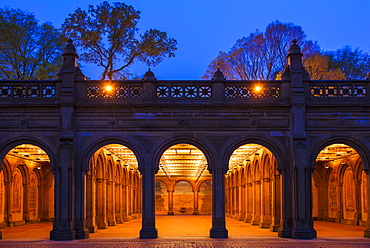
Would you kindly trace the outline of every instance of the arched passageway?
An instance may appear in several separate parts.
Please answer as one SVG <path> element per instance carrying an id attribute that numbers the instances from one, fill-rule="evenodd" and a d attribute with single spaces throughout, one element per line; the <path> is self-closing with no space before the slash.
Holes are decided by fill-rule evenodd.
<path id="1" fill-rule="evenodd" d="M 102 147 L 94 153 L 90 160 L 90 169 L 87 174 L 86 185 L 86 213 L 87 227 L 90 233 L 97 232 L 97 229 L 105 229 L 109 226 L 114 226 L 137 218 L 141 216 L 141 175 L 138 169 L 138 162 L 135 155 L 128 147 L 117 144 L 110 144 Z"/>
<path id="2" fill-rule="evenodd" d="M 258 226 L 261 228 L 270 228 L 270 231 L 277 232 L 280 224 L 281 208 L 281 176 L 277 170 L 277 164 L 276 159 L 272 152 L 262 145 L 256 144 L 245 144 L 236 149 L 231 156 L 229 162 L 229 169 L 225 177 L 226 193 L 226 216 L 235 219 Z M 245 235 L 248 236 L 247 232 Z"/>
<path id="3" fill-rule="evenodd" d="M 207 168 L 208 164 L 205 156 L 201 150 L 195 146 L 189 144 L 181 143 L 169 147 L 163 154 L 160 160 L 159 170 L 155 177 L 156 183 L 155 199 L 156 215 L 208 215 L 212 214 L 212 177 Z M 210 222 L 209 228 L 212 226 Z"/>
<path id="4" fill-rule="evenodd" d="M 32 144 L 21 144 L 10 149 L 3 159 L 0 174 L 0 228 L 19 226 L 27 224 L 52 221 L 54 217 L 54 178 L 50 166 L 50 158 L 42 148 Z"/>
<path id="5" fill-rule="evenodd" d="M 350 225 L 365 226 L 368 218 L 367 176 L 363 169 L 363 161 L 358 152 L 352 147 L 348 145 L 340 143 L 336 143 L 327 146 L 319 153 L 316 159 L 316 165 L 312 177 L 312 216 L 314 220 L 341 223 Z"/>

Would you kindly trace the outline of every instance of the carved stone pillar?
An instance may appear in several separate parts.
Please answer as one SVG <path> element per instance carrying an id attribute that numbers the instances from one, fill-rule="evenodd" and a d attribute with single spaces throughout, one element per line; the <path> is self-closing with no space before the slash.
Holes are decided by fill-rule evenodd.
<path id="1" fill-rule="evenodd" d="M 122 214 L 123 216 L 122 209 L 122 197 L 121 184 L 119 183 L 115 183 L 115 211 L 116 223 L 118 224 L 122 224 L 123 222 L 123 221 Z"/>
<path id="2" fill-rule="evenodd" d="M 89 237 L 89 232 L 87 228 L 86 222 L 86 218 L 85 209 L 86 208 L 85 201 L 85 195 L 86 181 L 85 183 L 86 178 L 85 171 L 79 170 L 80 171 L 76 172 L 75 179 L 75 186 L 76 184 L 75 191 L 75 224 L 76 238 L 79 239 L 85 239 Z"/>
<path id="3" fill-rule="evenodd" d="M 72 143 L 67 141 L 61 141 L 59 148 L 57 168 L 53 170 L 54 177 L 55 181 L 54 192 L 54 214 L 53 229 L 50 233 L 50 240 L 71 240 L 76 238 L 76 233 L 74 229 L 74 206 L 75 204 L 73 199 L 74 185 L 73 160 Z"/>
<path id="4" fill-rule="evenodd" d="M 210 238 L 228 238 L 228 230 L 226 229 L 225 214 L 225 176 L 225 172 L 222 168 L 222 164 L 216 164 L 215 168 L 211 169 L 212 177 L 212 227 L 210 231 Z"/>
<path id="5" fill-rule="evenodd" d="M 199 191 L 195 190 L 194 192 L 193 190 L 194 200 L 194 210 L 193 215 L 199 215 L 198 205 Z"/>
<path id="6" fill-rule="evenodd" d="M 368 168 L 364 169 L 365 172 L 367 177 L 367 210 L 368 216 L 367 220 L 366 229 L 364 231 L 364 237 L 370 238 L 370 169 Z"/>
<path id="7" fill-rule="evenodd" d="M 173 198 L 174 190 L 169 190 L 167 191 L 168 193 L 168 215 L 174 215 L 173 206 Z"/>
<path id="8" fill-rule="evenodd" d="M 271 182 L 270 178 L 264 178 L 262 182 L 262 193 L 261 212 L 261 220 L 259 224 L 259 227 L 262 228 L 269 228 L 272 222 L 271 221 Z"/>
<path id="9" fill-rule="evenodd" d="M 99 229 L 106 229 L 108 225 L 106 218 L 106 183 L 104 178 L 97 178 L 96 181 L 96 219 L 97 225 Z"/>
<path id="10" fill-rule="evenodd" d="M 155 175 L 157 170 L 153 168 L 150 164 L 146 164 L 143 168 L 139 168 L 142 175 L 142 228 L 140 231 L 140 239 L 150 239 L 158 237 L 158 231 L 155 225 Z"/>
<path id="11" fill-rule="evenodd" d="M 128 208 L 127 204 L 128 206 L 127 195 L 127 185 L 123 184 L 122 185 L 122 196 L 123 200 L 122 205 L 123 203 L 122 209 L 123 207 L 123 213 L 122 217 L 124 222 L 127 222 L 129 220 L 128 215 Z"/>
<path id="12" fill-rule="evenodd" d="M 95 212 L 96 207 L 95 196 L 95 183 L 92 178 L 92 176 L 89 172 L 86 177 L 86 225 L 89 232 L 90 233 L 94 233 L 97 231 L 96 218 L 95 220 L 96 214 L 96 210 Z"/>
<path id="13" fill-rule="evenodd" d="M 251 224 L 254 225 L 259 225 L 259 224 L 261 220 L 261 182 L 256 180 L 253 184 L 253 210 Z"/>
<path id="14" fill-rule="evenodd" d="M 313 227 L 312 210 L 312 171 L 309 167 L 309 158 L 308 149 L 306 145 L 305 139 L 301 138 L 293 138 L 294 145 L 293 154 L 294 183 L 293 206 L 294 219 L 293 220 L 293 229 L 291 233 L 291 238 L 302 239 L 307 239 L 316 238 L 316 231 Z"/>
<path id="15" fill-rule="evenodd" d="M 115 214 L 115 196 L 114 187 L 114 183 L 112 180 L 108 180 L 106 185 L 107 189 L 106 191 L 107 197 L 107 216 L 108 226 L 114 226 L 116 225 Z"/>
<path id="16" fill-rule="evenodd" d="M 23 218 L 24 224 L 26 224 L 30 221 L 29 212 L 29 208 L 28 199 L 29 199 L 28 195 L 29 189 L 29 185 L 24 183 L 22 183 L 23 193 Z"/>
<path id="17" fill-rule="evenodd" d="M 245 185 L 241 185 L 240 187 L 239 202 L 239 209 L 238 220 L 245 220 L 245 215 L 246 217 L 245 210 L 245 187 L 246 187 Z"/>
<path id="18" fill-rule="evenodd" d="M 290 169 L 289 166 L 285 166 L 285 170 L 281 170 L 279 171 L 281 175 L 282 179 L 281 181 L 282 185 L 281 187 L 282 189 L 282 200 L 281 205 L 282 209 L 281 214 L 280 226 L 278 230 L 278 236 L 284 238 L 291 238 L 291 232 L 293 228 L 293 203 L 292 205 L 293 198 L 293 194 L 292 190 L 293 184 L 292 174 Z"/>
<path id="19" fill-rule="evenodd" d="M 337 223 L 342 223 L 342 222 L 344 218 L 344 206 L 345 206 L 343 194 L 343 181 L 340 181 L 338 185 L 338 206 L 337 217 L 335 221 Z"/>
<path id="20" fill-rule="evenodd" d="M 280 226 L 281 212 L 281 189 L 280 176 L 276 171 L 274 174 L 273 184 L 272 199 L 272 223 L 270 227 L 270 231 L 275 232 L 277 232 Z"/>
<path id="21" fill-rule="evenodd" d="M 252 183 L 246 183 L 246 197 L 245 195 L 246 201 L 246 213 L 245 222 L 247 223 L 251 223 L 252 219 L 253 211 L 253 187 Z"/>

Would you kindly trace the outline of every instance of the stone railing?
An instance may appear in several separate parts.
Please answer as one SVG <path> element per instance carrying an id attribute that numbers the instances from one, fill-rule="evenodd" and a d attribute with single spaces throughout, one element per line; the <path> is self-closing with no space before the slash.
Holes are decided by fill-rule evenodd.
<path id="1" fill-rule="evenodd" d="M 28 99 L 26 100 L 35 99 L 48 99 L 57 97 L 57 92 L 56 81 L 51 81 L 53 80 L 47 81 L 11 81 L 5 80 L 0 82 L 0 99 L 11 99 L 9 98 L 18 99 Z"/>
<path id="2" fill-rule="evenodd" d="M 111 82 L 105 81 L 101 82 L 93 81 L 88 81 L 80 82 L 86 86 L 82 86 L 80 96 L 86 100 L 104 98 L 115 98 L 120 99 L 124 98 L 139 99 L 166 100 L 212 100 L 217 99 L 230 100 L 244 98 L 281 98 L 281 93 L 282 81 L 265 82 L 259 81 L 234 81 L 216 82 L 203 80 L 191 81 L 164 81 L 145 82 L 137 81 L 115 81 Z"/>
<path id="3" fill-rule="evenodd" d="M 329 80 L 325 80 L 321 81 L 317 80 L 312 80 L 310 83 L 309 93 L 311 98 L 356 98 L 358 99 L 369 98 L 369 94 L 367 92 L 370 82 L 361 80 L 357 81 L 342 80 L 338 81 L 334 80 L 333 81 Z"/>
<path id="4" fill-rule="evenodd" d="M 215 100 L 230 101 L 237 100 L 269 99 L 275 101 L 290 98 L 290 82 L 278 81 L 210 81 L 206 80 L 180 81 L 161 80 L 155 81 L 141 81 L 137 80 L 117 81 L 97 81 L 87 80 L 85 81 L 77 81 L 75 84 L 74 96 L 78 99 L 84 101 L 98 100 L 103 98 L 126 99 L 136 100 L 175 101 L 185 101 L 190 100 L 211 101 Z M 345 98 L 349 99 L 362 101 L 370 98 L 370 94 L 367 92 L 370 87 L 370 81 L 360 80 L 355 81 L 339 80 L 312 80 L 305 84 L 305 93 L 306 97 L 314 101 L 327 101 L 324 99 L 341 99 Z M 0 82 L 0 100 L 30 100 L 34 99 L 43 100 L 59 99 L 61 83 L 53 80 L 18 81 L 14 80 L 4 80 Z"/>

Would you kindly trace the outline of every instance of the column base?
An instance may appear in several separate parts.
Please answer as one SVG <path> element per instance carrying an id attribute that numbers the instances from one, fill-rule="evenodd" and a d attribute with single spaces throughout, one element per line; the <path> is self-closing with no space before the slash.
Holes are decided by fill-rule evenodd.
<path id="1" fill-rule="evenodd" d="M 273 232 L 278 232 L 278 231 L 280 227 L 280 225 L 271 225 L 270 227 L 270 231 Z"/>
<path id="2" fill-rule="evenodd" d="M 72 240 L 76 239 L 76 232 L 74 231 L 51 231 L 50 234 L 50 240 L 60 241 L 67 240 Z"/>
<path id="3" fill-rule="evenodd" d="M 153 229 L 149 229 L 145 230 L 145 229 L 140 230 L 140 239 L 153 239 L 158 238 L 158 231 L 156 227 L 153 231 Z"/>
<path id="4" fill-rule="evenodd" d="M 94 225 L 90 226 L 87 226 L 87 228 L 89 232 L 89 233 L 93 233 L 97 232 L 98 227 L 96 226 L 98 225 Z"/>
<path id="5" fill-rule="evenodd" d="M 315 238 L 317 237 L 316 230 L 292 230 L 291 233 L 291 238 L 296 239 L 310 239 Z"/>
<path id="6" fill-rule="evenodd" d="M 198 210 L 194 210 L 193 215 L 199 215 L 199 211 Z"/>
<path id="7" fill-rule="evenodd" d="M 168 212 L 168 215 L 174 215 L 174 212 Z"/>
<path id="8" fill-rule="evenodd" d="M 210 231 L 210 237 L 213 238 L 228 238 L 228 230 L 225 228 L 211 228 Z"/>
<path id="9" fill-rule="evenodd" d="M 285 238 L 291 238 L 291 230 L 285 230 L 279 229 L 278 232 L 278 237 Z"/>
<path id="10" fill-rule="evenodd" d="M 269 228 L 271 226 L 271 222 L 267 223 L 268 222 L 261 222 L 260 224 L 259 222 L 259 227 L 262 228 Z"/>
<path id="11" fill-rule="evenodd" d="M 115 220 L 108 220 L 108 226 L 116 226 L 117 224 Z"/>
<path id="12" fill-rule="evenodd" d="M 369 238 L 370 238 L 370 229 L 368 228 L 364 230 L 364 237 Z"/>
<path id="13" fill-rule="evenodd" d="M 120 217 L 116 217 L 116 224 L 123 224 L 123 219 Z"/>
<path id="14" fill-rule="evenodd" d="M 77 230 L 76 233 L 76 239 L 85 239 L 89 238 L 89 232 L 87 228 L 85 228 L 81 230 Z"/>

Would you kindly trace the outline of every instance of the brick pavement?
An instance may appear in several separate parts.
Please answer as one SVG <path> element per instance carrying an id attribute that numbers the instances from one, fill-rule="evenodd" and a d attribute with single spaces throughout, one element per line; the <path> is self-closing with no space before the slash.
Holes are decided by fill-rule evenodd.
<path id="1" fill-rule="evenodd" d="M 323 222 L 315 222 L 315 228 L 318 233 L 318 239 L 304 240 L 285 239 L 277 237 L 277 233 L 271 232 L 267 229 L 262 229 L 243 222 L 227 218 L 227 228 L 229 231 L 229 239 L 212 239 L 208 237 L 211 220 L 211 216 L 157 216 L 157 227 L 159 231 L 159 238 L 151 240 L 142 240 L 138 239 L 138 234 L 141 227 L 141 219 L 137 219 L 120 225 L 110 227 L 107 229 L 99 229 L 97 233 L 90 234 L 90 238 L 85 240 L 61 241 L 53 241 L 49 240 L 49 233 L 52 227 L 52 223 L 41 223 L 2 229 L 3 234 L 3 238 L 0 242 L 0 247 L 100 247 L 133 247 L 170 248 L 174 247 L 178 248 L 223 247 L 234 248 L 243 247 L 370 247 L 370 239 L 362 238 L 364 227 L 343 225 L 343 224 Z"/>

